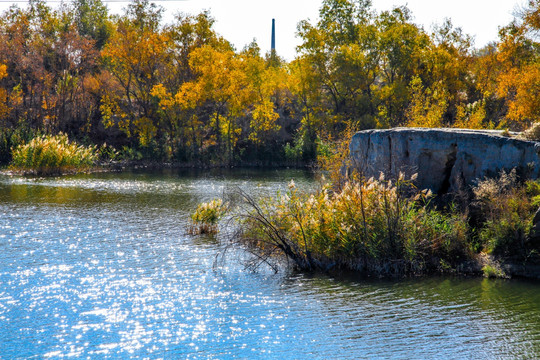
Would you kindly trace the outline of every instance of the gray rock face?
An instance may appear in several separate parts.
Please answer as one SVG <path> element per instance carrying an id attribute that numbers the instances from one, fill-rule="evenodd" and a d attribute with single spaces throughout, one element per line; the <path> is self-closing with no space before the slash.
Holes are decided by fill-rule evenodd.
<path id="1" fill-rule="evenodd" d="M 540 168 L 540 143 L 500 136 L 500 131 L 484 131 L 452 129 L 404 128 L 397 128 L 386 130 L 368 130 L 359 132 L 353 136 L 350 145 L 350 151 L 353 164 L 367 177 L 378 177 L 382 171 L 387 177 L 396 178 L 401 171 L 408 177 L 418 172 L 417 186 L 421 188 L 428 188 L 438 194 L 442 194 L 456 190 L 465 185 L 471 185 L 475 180 L 498 174 L 502 169 L 509 170 L 516 168 L 526 171 L 529 176 L 537 179 Z"/>

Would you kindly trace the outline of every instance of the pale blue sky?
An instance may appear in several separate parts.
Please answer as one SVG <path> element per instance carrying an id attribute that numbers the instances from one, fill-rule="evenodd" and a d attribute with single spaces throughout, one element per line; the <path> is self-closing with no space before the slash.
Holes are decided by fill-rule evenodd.
<path id="1" fill-rule="evenodd" d="M 166 9 L 165 21 L 171 21 L 174 14 L 180 11 L 195 14 L 205 9 L 209 9 L 216 20 L 216 30 L 235 45 L 236 49 L 241 49 L 255 38 L 264 53 L 270 49 L 271 25 L 272 18 L 276 18 L 277 52 L 286 59 L 291 61 L 295 55 L 295 49 L 301 42 L 295 37 L 298 21 L 306 19 L 316 20 L 322 0 L 269 0 L 265 1 L 253 0 L 186 0 L 184 1 L 163 1 L 158 3 Z M 461 26 L 465 33 L 475 36 L 475 47 L 481 47 L 497 39 L 498 27 L 509 23 L 513 18 L 512 14 L 516 7 L 523 4 L 526 0 L 372 0 L 373 6 L 378 11 L 391 9 L 395 5 L 407 5 L 411 10 L 417 24 L 423 25 L 426 30 L 430 30 L 433 23 L 442 23 L 445 18 L 450 18 L 455 26 Z M 113 13 L 121 13 L 126 3 L 110 2 L 106 4 Z M 0 9 L 5 10 L 10 4 L 2 1 Z M 24 6 L 23 2 L 18 6 Z M 54 6 L 58 3 L 50 3 Z"/>

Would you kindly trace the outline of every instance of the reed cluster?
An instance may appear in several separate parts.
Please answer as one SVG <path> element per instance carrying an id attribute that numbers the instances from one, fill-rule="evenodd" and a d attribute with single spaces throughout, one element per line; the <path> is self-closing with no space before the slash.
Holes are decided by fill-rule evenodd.
<path id="1" fill-rule="evenodd" d="M 69 141 L 68 136 L 64 134 L 58 135 L 43 135 L 34 138 L 26 144 L 22 144 L 13 149 L 10 167 L 14 170 L 37 175 L 54 175 L 69 172 L 74 172 L 87 170 L 97 161 L 96 146 L 85 146 Z"/>
<path id="2" fill-rule="evenodd" d="M 215 199 L 209 202 L 200 203 L 195 211 L 191 216 L 191 223 L 188 229 L 188 233 L 193 235 L 204 234 L 216 234 L 218 231 L 218 221 L 227 213 L 227 204 L 224 204 L 222 199 Z"/>
<path id="3" fill-rule="evenodd" d="M 301 192 L 292 181 L 287 192 L 276 197 L 255 200 L 241 192 L 245 205 L 239 216 L 241 224 L 240 242 L 255 250 L 262 261 L 270 262 L 277 254 L 286 256 L 298 269 L 311 271 L 335 269 L 356 271 L 377 276 L 397 276 L 433 273 L 487 272 L 482 259 L 518 262 L 540 262 L 540 244 L 532 232 L 535 212 L 540 202 L 540 184 L 536 181 L 520 181 L 514 171 L 508 173 L 502 172 L 498 178 L 481 180 L 472 188 L 467 206 L 459 208 L 452 203 L 434 205 L 434 196 L 430 191 L 417 189 L 414 185 L 415 178 L 407 179 L 401 174 L 394 182 L 383 178 L 344 181 L 338 188 L 327 183 L 314 193 Z"/>
<path id="4" fill-rule="evenodd" d="M 485 179 L 472 188 L 474 196 L 471 206 L 471 215 L 478 230 L 477 232 L 478 250 L 501 257 L 515 257 L 528 258 L 532 253 L 540 251 L 540 244 L 534 242 L 531 232 L 533 225 L 533 218 L 540 205 L 540 182 L 531 180 L 520 181 L 515 170 L 508 172 L 502 171 L 498 177 Z"/>
<path id="5" fill-rule="evenodd" d="M 261 249 L 264 258 L 269 258 L 276 253 L 283 253 L 293 260 L 298 268 L 308 270 L 327 270 L 331 268 L 354 270 L 382 275 L 416 274 L 434 270 L 444 270 L 449 266 L 470 257 L 470 250 L 467 245 L 467 218 L 458 212 L 440 213 L 429 205 L 431 193 L 425 190 L 420 191 L 415 188 L 411 179 L 405 179 L 402 174 L 395 182 L 382 178 L 347 182 L 337 191 L 327 184 L 313 194 L 301 193 L 291 181 L 288 192 L 275 198 L 255 201 L 243 195 L 252 208 L 242 216 L 242 241 Z"/>

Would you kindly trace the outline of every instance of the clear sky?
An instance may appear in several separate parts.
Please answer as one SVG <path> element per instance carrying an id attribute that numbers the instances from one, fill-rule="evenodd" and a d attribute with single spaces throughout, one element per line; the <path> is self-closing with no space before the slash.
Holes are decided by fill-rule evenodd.
<path id="1" fill-rule="evenodd" d="M 301 43 L 295 36 L 298 22 L 305 19 L 316 21 L 322 0 L 185 0 L 183 1 L 166 1 L 156 2 L 166 9 L 165 21 L 170 23 L 175 13 L 180 12 L 195 14 L 208 8 L 216 21 L 215 28 L 220 34 L 233 43 L 238 50 L 256 39 L 263 53 L 269 51 L 270 47 L 272 18 L 276 18 L 276 46 L 278 54 L 288 60 L 292 60 L 296 53 L 295 48 Z M 450 18 L 455 26 L 460 26 L 466 34 L 474 35 L 476 47 L 481 47 L 492 41 L 497 40 L 498 27 L 508 24 L 513 18 L 512 14 L 516 7 L 524 4 L 526 0 L 372 0 L 373 6 L 377 11 L 388 10 L 395 5 L 407 5 L 412 12 L 416 23 L 429 30 L 434 23 L 442 23 L 445 18 Z M 112 13 L 121 13 L 126 3 L 108 1 L 107 5 Z M 1 1 L 0 9 L 5 9 L 11 4 Z"/>

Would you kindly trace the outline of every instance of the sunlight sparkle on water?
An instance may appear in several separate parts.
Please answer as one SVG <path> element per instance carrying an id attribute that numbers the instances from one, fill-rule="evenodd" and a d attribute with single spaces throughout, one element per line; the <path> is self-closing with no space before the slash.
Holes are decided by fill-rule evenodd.
<path id="1" fill-rule="evenodd" d="M 282 172 L 267 172 L 261 177 L 255 172 L 210 176 L 180 176 L 170 173 L 97 174 L 48 179 L 28 179 L 0 176 L 0 334 L 0 358 L 265 358 L 414 358 L 457 357 L 485 359 L 538 358 L 540 354 L 540 290 L 538 285 L 516 281 L 504 282 L 475 279 L 428 279 L 398 282 L 337 280 L 322 276 L 305 276 L 284 272 L 275 275 L 268 269 L 252 274 L 241 262 L 249 256 L 240 249 L 230 249 L 222 265 L 214 268 L 214 259 L 224 248 L 215 238 L 186 236 L 185 230 L 189 216 L 199 202 L 222 196 L 224 188 L 238 186 L 255 194 L 272 194 L 285 190 L 292 177 L 298 187 L 314 186 L 313 180 L 297 172 Z"/>

